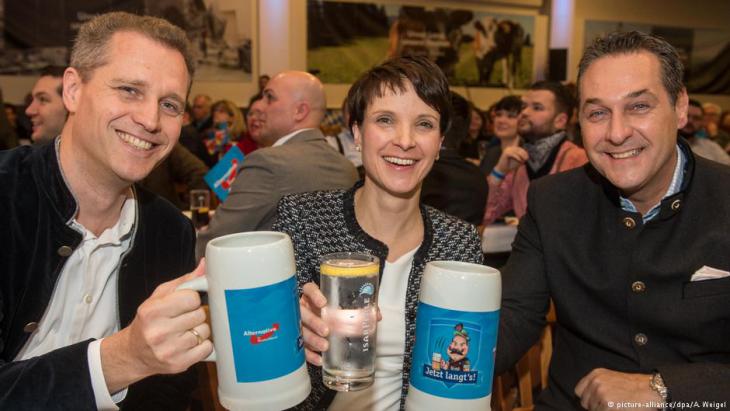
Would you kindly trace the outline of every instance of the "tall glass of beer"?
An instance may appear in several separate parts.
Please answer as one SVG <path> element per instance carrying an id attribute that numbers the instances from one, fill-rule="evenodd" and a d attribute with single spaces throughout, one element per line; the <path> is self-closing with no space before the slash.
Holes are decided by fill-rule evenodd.
<path id="1" fill-rule="evenodd" d="M 321 313 L 330 330 L 328 339 L 329 349 L 323 353 L 323 381 L 328 388 L 339 391 L 354 391 L 366 388 L 373 383 L 375 366 L 375 351 L 377 316 L 377 298 L 379 274 L 379 258 L 364 253 L 347 252 L 324 255 L 320 260 L 320 287 L 328 303 Z"/>
<path id="2" fill-rule="evenodd" d="M 190 190 L 190 202 L 191 218 L 196 229 L 209 225 L 210 196 L 210 192 L 208 190 L 200 189 Z"/>

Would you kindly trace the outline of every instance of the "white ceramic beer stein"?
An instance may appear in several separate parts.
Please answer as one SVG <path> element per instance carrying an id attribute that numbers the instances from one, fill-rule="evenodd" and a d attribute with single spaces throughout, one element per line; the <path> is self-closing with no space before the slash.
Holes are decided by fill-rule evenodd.
<path id="1" fill-rule="evenodd" d="M 501 278 L 498 270 L 482 265 L 451 261 L 434 261 L 427 264 L 422 279 L 416 323 L 416 338 L 410 373 L 410 385 L 406 402 L 406 410 L 438 410 L 448 409 L 490 411 L 491 394 L 501 298 Z"/>
<path id="2" fill-rule="evenodd" d="M 295 264 L 291 240 L 287 234 L 276 232 L 246 232 L 219 237 L 209 241 L 206 250 L 206 276 L 188 282 L 178 287 L 207 292 L 211 317 L 214 352 L 206 361 L 216 361 L 219 384 L 218 391 L 220 402 L 226 408 L 236 410 L 279 410 L 291 407 L 304 400 L 312 390 L 306 367 L 302 338 Z"/>

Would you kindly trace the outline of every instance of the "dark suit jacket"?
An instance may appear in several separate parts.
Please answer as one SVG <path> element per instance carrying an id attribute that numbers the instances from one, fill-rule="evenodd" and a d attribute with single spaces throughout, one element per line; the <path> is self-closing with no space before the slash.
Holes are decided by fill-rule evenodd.
<path id="1" fill-rule="evenodd" d="M 0 387 L 0 410 L 75 410 L 96 409 L 87 360 L 87 348 L 90 340 L 54 350 L 44 355 L 21 361 L 12 361 L 30 336 L 26 325 L 41 319 L 50 301 L 58 277 L 68 257 L 81 241 L 81 235 L 66 224 L 76 214 L 77 204 L 65 182 L 60 169 L 55 143 L 36 147 L 22 147 L 0 153 L 0 260 Z M 131 248 L 122 260 L 118 280 L 119 321 L 122 328 L 128 325 L 134 317 L 138 306 L 153 292 L 157 285 L 194 269 L 194 232 L 191 224 L 170 203 L 142 189 L 135 189 L 138 201 L 137 216 Z M 127 396 L 121 405 L 122 409 L 159 410 L 185 409 L 189 405 L 190 393 L 197 381 L 193 369 L 180 375 L 151 377 L 130 386 Z"/>
<path id="2" fill-rule="evenodd" d="M 275 219 L 278 201 L 286 194 L 329 189 L 350 188 L 357 180 L 357 172 L 352 164 L 342 155 L 329 145 L 322 134 L 317 128 L 299 132 L 283 145 L 259 149 L 247 156 L 239 167 L 238 173 L 227 199 L 217 208 L 208 230 L 199 233 L 196 254 L 202 258 L 208 241 L 219 236 L 239 232 L 265 230 L 270 229 Z"/>
<path id="3" fill-rule="evenodd" d="M 679 143 L 688 159 L 681 191 L 661 201 L 661 211 L 656 218 L 644 224 L 640 214 L 622 211 L 617 190 L 590 165 L 533 181 L 529 189 L 527 212 L 521 221 L 511 256 L 503 271 L 503 298 L 497 355 L 496 375 L 510 366 L 537 340 L 544 323 L 550 297 L 555 302 L 557 318 L 554 351 L 549 371 L 549 384 L 538 400 L 537 409 L 582 410 L 574 391 L 577 382 L 592 370 L 599 367 L 627 373 L 661 373 L 674 401 L 730 401 L 730 278 L 691 282 L 692 274 L 705 265 L 730 272 L 730 168 L 693 156 L 685 141 Z"/>

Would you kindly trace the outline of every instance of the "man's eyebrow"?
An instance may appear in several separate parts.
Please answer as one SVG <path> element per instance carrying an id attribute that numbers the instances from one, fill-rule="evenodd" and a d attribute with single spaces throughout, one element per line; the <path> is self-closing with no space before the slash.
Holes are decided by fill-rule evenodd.
<path id="1" fill-rule="evenodd" d="M 624 96 L 624 98 L 636 98 L 641 96 L 645 94 L 654 97 L 654 94 L 648 89 L 644 88 L 644 89 L 634 91 L 629 93 Z M 594 104 L 601 105 L 603 101 L 599 98 L 587 98 L 584 104 Z"/>
<path id="2" fill-rule="evenodd" d="M 143 80 L 139 80 L 120 78 L 115 78 L 111 80 L 111 83 L 120 84 L 126 84 L 144 89 L 148 87 L 149 83 Z M 181 104 L 185 105 L 185 99 L 181 96 L 176 93 L 170 93 L 162 98 L 168 98 L 172 99 Z"/>
<path id="3" fill-rule="evenodd" d="M 140 87 L 147 87 L 149 83 L 143 80 L 137 80 L 125 78 L 115 78 L 111 80 L 111 82 L 117 84 L 122 83 Z"/>
<path id="4" fill-rule="evenodd" d="M 644 94 L 649 94 L 653 96 L 653 92 L 652 94 L 648 89 L 645 88 L 645 89 L 638 90 L 630 93 L 625 96 L 628 98 L 635 98 L 640 96 Z"/>

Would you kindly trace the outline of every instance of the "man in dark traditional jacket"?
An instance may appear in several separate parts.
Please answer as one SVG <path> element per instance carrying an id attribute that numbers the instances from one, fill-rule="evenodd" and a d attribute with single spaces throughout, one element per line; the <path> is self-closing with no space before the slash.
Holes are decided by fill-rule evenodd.
<path id="1" fill-rule="evenodd" d="M 540 335 L 551 298 L 555 305 L 557 318 L 554 352 L 550 366 L 548 387 L 539 397 L 536 410 L 582 410 L 682 408 L 682 404 L 698 404 L 693 408 L 706 409 L 730 401 L 730 306 L 727 302 L 730 294 L 730 168 L 693 155 L 686 141 L 677 138 L 677 132 L 687 121 L 688 96 L 682 82 L 683 69 L 676 50 L 665 41 L 639 32 L 612 34 L 596 40 L 585 52 L 579 67 L 580 123 L 590 165 L 537 180 L 529 187 L 527 212 L 521 221 L 511 257 L 503 272 L 504 284 L 496 368 L 498 373 L 515 363 Z"/>
<path id="2" fill-rule="evenodd" d="M 81 26 L 71 57 L 71 63 L 63 75 L 63 101 L 70 115 L 59 137 L 53 143 L 0 152 L 0 267 L 0 410 L 60 409 L 67 410 L 109 409 L 186 410 L 196 379 L 193 370 L 177 375 L 155 375 L 180 373 L 212 352 L 209 331 L 198 294 L 191 290 L 175 291 L 178 285 L 201 274 L 203 267 L 181 277 L 194 268 L 194 232 L 190 223 L 169 203 L 133 185 L 163 160 L 178 141 L 185 101 L 195 66 L 184 31 L 163 20 L 118 12 L 98 16 Z"/>

